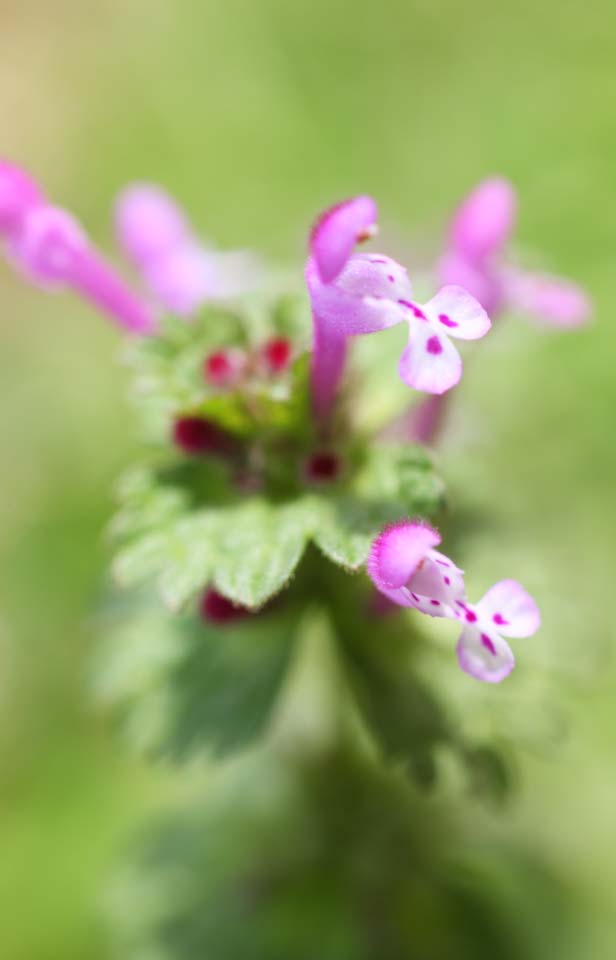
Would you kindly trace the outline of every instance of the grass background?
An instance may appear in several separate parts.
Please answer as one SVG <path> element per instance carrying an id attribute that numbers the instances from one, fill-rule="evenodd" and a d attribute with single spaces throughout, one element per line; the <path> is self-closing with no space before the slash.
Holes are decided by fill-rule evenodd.
<path id="1" fill-rule="evenodd" d="M 583 332 L 551 337 L 513 320 L 471 364 L 461 394 L 462 408 L 442 459 L 452 492 L 490 514 L 469 540 L 466 562 L 478 590 L 500 576 L 517 575 L 540 596 L 546 627 L 534 643 L 547 650 L 569 723 L 559 751 L 524 759 L 522 796 L 502 827 L 529 841 L 575 885 L 577 937 L 569 956 L 602 959 L 611 954 L 616 930 L 613 811 L 616 794 L 612 589 L 616 448 L 612 432 L 616 395 L 613 361 L 616 332 L 611 320 L 616 246 L 614 34 L 616 15 L 609 0 L 495 3 L 446 0 L 175 0 L 24 0 L 20 5 L 1 0 L 0 116 L 3 154 L 33 170 L 56 200 L 76 211 L 103 245 L 111 241 L 110 203 L 116 191 L 131 178 L 158 179 L 191 208 L 195 222 L 224 246 L 255 246 L 284 262 L 301 262 L 306 226 L 324 204 L 359 191 L 378 196 L 384 218 L 418 251 L 420 236 L 435 244 L 455 201 L 480 177 L 499 171 L 513 179 L 521 195 L 520 244 L 549 253 L 551 266 L 588 286 L 596 302 L 597 323 Z M 0 897 L 3 907 L 0 953 L 11 960 L 94 960 L 105 955 L 105 938 L 96 918 L 98 894 L 115 856 L 145 808 L 157 801 L 160 777 L 129 759 L 88 703 L 85 679 L 93 609 L 107 560 L 101 533 L 110 511 L 110 482 L 130 456 L 134 438 L 126 415 L 126 374 L 114 363 L 118 335 L 69 298 L 44 298 L 0 270 L 0 417 L 3 495 L 0 501 Z"/>

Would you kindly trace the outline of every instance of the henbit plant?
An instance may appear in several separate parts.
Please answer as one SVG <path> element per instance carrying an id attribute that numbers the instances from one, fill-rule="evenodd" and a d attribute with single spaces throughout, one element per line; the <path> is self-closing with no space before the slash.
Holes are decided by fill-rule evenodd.
<path id="1" fill-rule="evenodd" d="M 515 666 L 506 637 L 529 637 L 540 626 L 537 604 L 516 581 L 502 579 L 475 606 L 467 601 L 462 570 L 436 549 L 442 540 L 433 523 L 446 518 L 443 486 L 425 447 L 385 441 L 386 423 L 370 431 L 355 413 L 363 372 L 352 364 L 352 339 L 406 323 L 409 337 L 397 367 L 404 383 L 431 396 L 411 414 L 416 436 L 433 441 L 440 400 L 460 379 L 463 363 L 451 339 L 475 340 L 490 331 L 488 311 L 497 313 L 514 300 L 570 325 L 587 317 L 587 301 L 577 288 L 505 267 L 498 256 L 513 219 L 513 191 L 503 180 L 486 181 L 457 214 L 440 270 L 446 284 L 425 304 L 416 303 L 406 269 L 386 255 L 353 251 L 376 233 L 377 205 L 365 195 L 333 206 L 318 219 L 310 235 L 306 277 L 309 299 L 247 254 L 223 254 L 205 247 L 167 193 L 147 183 L 129 187 L 117 201 L 118 240 L 142 280 L 137 294 L 102 257 L 70 214 L 50 204 L 25 172 L 5 163 L 0 168 L 0 226 L 9 259 L 27 278 L 44 287 L 73 289 L 125 329 L 144 444 L 141 460 L 118 485 L 120 506 L 110 531 L 117 547 L 113 574 L 127 592 L 107 610 L 105 650 L 96 671 L 99 688 L 120 706 L 126 727 L 140 747 L 178 761 L 200 757 L 206 782 L 185 775 L 189 800 L 150 835 L 116 902 L 120 955 L 149 960 L 336 958 L 475 958 L 479 949 L 502 958 L 531 955 L 528 939 L 494 893 L 494 861 L 472 855 L 459 814 L 453 815 L 447 796 L 461 794 L 471 823 L 477 793 L 501 799 L 507 791 L 506 737 L 466 723 L 460 709 L 475 680 L 500 683 Z M 458 624 L 458 663 L 467 676 L 461 687 L 449 654 L 448 621 Z M 425 793 L 438 777 L 444 785 L 437 797 Z M 525 863 L 524 883 L 540 883 Z"/>

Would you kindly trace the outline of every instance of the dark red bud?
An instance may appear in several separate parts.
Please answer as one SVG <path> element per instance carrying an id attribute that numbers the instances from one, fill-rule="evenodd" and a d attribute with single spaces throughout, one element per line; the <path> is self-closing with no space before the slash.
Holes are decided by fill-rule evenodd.
<path id="1" fill-rule="evenodd" d="M 273 338 L 266 342 L 262 349 L 262 356 L 269 374 L 276 375 L 282 373 L 288 368 L 291 362 L 292 354 L 292 345 L 291 341 L 283 337 Z"/>
<path id="2" fill-rule="evenodd" d="M 201 618 L 207 623 L 220 624 L 224 624 L 242 619 L 250 615 L 250 610 L 244 607 L 235 605 L 229 600 L 213 588 L 207 588 L 201 597 L 199 610 Z"/>
<path id="3" fill-rule="evenodd" d="M 306 477 L 310 482 L 317 483 L 326 483 L 333 482 L 339 475 L 342 466 L 341 459 L 334 453 L 325 451 L 312 454 L 306 461 L 304 469 Z"/>
<path id="4" fill-rule="evenodd" d="M 239 349 L 218 350 L 206 356 L 203 366 L 203 374 L 206 381 L 213 386 L 222 387 L 234 385 L 238 380 L 244 369 L 246 361 L 245 354 Z"/>
<path id="5" fill-rule="evenodd" d="M 199 455 L 212 454 L 224 456 L 230 454 L 234 447 L 234 440 L 232 436 L 207 419 L 196 417 L 184 417 L 176 420 L 173 426 L 173 439 L 175 443 L 184 453 L 195 456 Z"/>

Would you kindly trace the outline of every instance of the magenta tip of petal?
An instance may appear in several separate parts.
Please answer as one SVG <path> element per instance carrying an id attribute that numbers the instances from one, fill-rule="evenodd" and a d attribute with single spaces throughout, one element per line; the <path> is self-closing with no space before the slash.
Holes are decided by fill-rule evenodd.
<path id="1" fill-rule="evenodd" d="M 147 183 L 135 183 L 125 188 L 116 200 L 115 216 L 117 232 L 120 244 L 127 254 L 135 263 L 142 265 L 160 256 L 165 255 L 190 238 L 191 232 L 183 213 L 171 197 L 161 188 L 156 185 Z"/>
<path id="2" fill-rule="evenodd" d="M 369 196 L 361 195 L 334 205 L 322 213 L 312 228 L 309 243 L 311 253 L 316 263 L 321 283 L 331 283 L 343 269 L 357 243 L 370 238 L 375 233 L 378 214 L 376 202 Z"/>
<path id="3" fill-rule="evenodd" d="M 426 522 L 415 520 L 402 520 L 386 527 L 373 542 L 367 562 L 368 573 L 378 589 L 390 590 L 397 588 L 407 583 L 429 550 L 439 545 L 441 541 L 440 534 Z"/>
<path id="4" fill-rule="evenodd" d="M 515 190 L 509 181 L 500 177 L 493 177 L 483 181 L 475 187 L 458 208 L 450 228 L 450 242 L 455 251 L 473 263 L 480 262 L 501 249 L 513 229 L 517 212 L 517 200 Z"/>
<path id="5" fill-rule="evenodd" d="M 35 181 L 23 169 L 4 161 L 0 161 L 0 233 L 11 234 L 19 228 L 22 218 L 28 210 L 44 202 L 44 196 Z"/>

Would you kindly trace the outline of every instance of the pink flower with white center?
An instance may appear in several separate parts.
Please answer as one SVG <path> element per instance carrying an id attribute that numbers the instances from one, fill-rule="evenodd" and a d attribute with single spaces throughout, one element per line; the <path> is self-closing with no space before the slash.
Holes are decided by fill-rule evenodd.
<path id="1" fill-rule="evenodd" d="M 13 184 L 16 189 L 10 230 L 7 234 L 7 252 L 10 260 L 33 282 L 47 289 L 70 288 L 97 307 L 125 329 L 142 335 L 153 333 L 155 326 L 154 316 L 149 306 L 133 293 L 116 272 L 91 244 L 84 230 L 68 212 L 48 204 L 43 200 L 37 202 L 36 195 L 23 186 L 29 182 L 13 178 Z"/>
<path id="2" fill-rule="evenodd" d="M 448 284 L 459 284 L 471 292 L 492 316 L 509 309 L 525 312 L 544 324 L 564 328 L 582 325 L 590 318 L 592 307 L 587 294 L 578 286 L 570 281 L 549 275 L 525 271 L 506 260 L 505 251 L 517 218 L 517 199 L 513 186 L 504 178 L 490 178 L 482 182 L 467 196 L 458 209 L 450 226 L 446 250 L 438 265 L 441 282 Z"/>
<path id="3" fill-rule="evenodd" d="M 398 605 L 414 608 L 431 616 L 459 619 L 465 604 L 465 593 L 463 573 L 449 558 L 434 549 L 442 542 L 439 533 L 429 525 L 420 521 L 404 520 L 386 527 L 373 542 L 367 563 L 368 574 L 379 591 Z"/>
<path id="4" fill-rule="evenodd" d="M 493 586 L 476 605 L 461 603 L 460 607 L 465 624 L 457 644 L 457 657 L 462 670 L 478 680 L 491 683 L 499 683 L 511 673 L 515 665 L 513 652 L 504 637 L 524 638 L 532 636 L 540 627 L 541 619 L 536 603 L 520 584 L 513 580 L 503 580 Z"/>
<path id="5" fill-rule="evenodd" d="M 405 321 L 409 324 L 410 342 L 401 359 L 399 371 L 403 380 L 416 389 L 432 393 L 443 393 L 459 381 L 462 367 L 459 355 L 449 338 L 475 339 L 484 335 L 491 326 L 484 308 L 460 287 L 446 287 L 426 305 L 414 304 L 411 284 L 405 269 L 391 258 L 378 254 L 351 255 L 355 242 L 373 235 L 376 207 L 369 197 L 358 197 L 332 208 L 321 217 L 311 235 L 311 256 L 306 269 L 306 278 L 312 304 L 315 333 L 315 345 L 313 361 L 313 393 L 316 412 L 325 417 L 330 409 L 344 367 L 347 337 L 376 332 Z"/>
<path id="6" fill-rule="evenodd" d="M 515 664 L 513 653 L 504 637 L 530 637 L 540 627 L 540 613 L 533 598 L 515 580 L 504 580 L 494 585 L 477 605 L 471 605 L 466 600 L 463 573 L 449 558 L 433 549 L 441 543 L 440 533 L 421 521 L 405 520 L 386 527 L 373 542 L 367 562 L 368 573 L 379 592 L 398 605 L 413 608 L 434 617 L 443 617 L 463 622 L 464 626 L 457 645 L 458 661 L 463 671 L 484 682 L 499 683 L 511 672 Z"/>
<path id="7" fill-rule="evenodd" d="M 210 249 L 196 236 L 183 212 L 165 191 L 153 184 L 139 183 L 127 187 L 120 195 L 116 204 L 116 228 L 120 245 L 142 275 L 144 281 L 156 298 L 168 310 L 183 317 L 193 314 L 206 302 L 229 299 L 244 294 L 255 288 L 260 280 L 260 271 L 253 255 L 245 252 L 221 252 Z"/>

